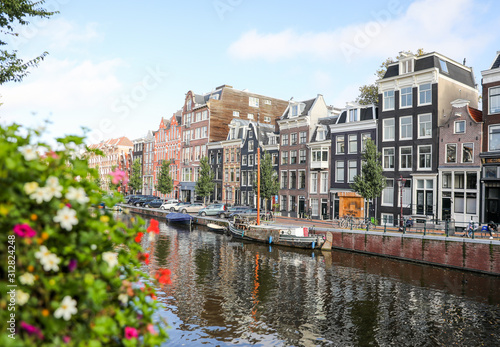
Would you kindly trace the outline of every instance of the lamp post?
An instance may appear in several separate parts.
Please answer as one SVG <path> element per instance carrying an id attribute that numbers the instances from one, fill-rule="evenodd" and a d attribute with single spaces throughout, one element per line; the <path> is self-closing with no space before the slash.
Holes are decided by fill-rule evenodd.
<path id="1" fill-rule="evenodd" d="M 401 231 L 404 230 L 403 210 L 403 187 L 406 181 L 401 175 L 399 179 L 396 181 L 399 181 L 400 185 L 400 227 Z"/>

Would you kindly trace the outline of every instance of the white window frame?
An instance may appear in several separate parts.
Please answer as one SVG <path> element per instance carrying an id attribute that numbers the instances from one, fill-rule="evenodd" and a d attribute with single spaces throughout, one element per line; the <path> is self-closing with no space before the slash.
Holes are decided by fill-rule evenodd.
<path id="1" fill-rule="evenodd" d="M 418 117 L 418 136 L 417 136 L 419 139 L 424 138 L 432 138 L 432 113 L 426 113 L 424 114 L 419 114 Z M 424 124 L 421 120 L 423 117 L 427 117 L 425 116 L 430 116 L 430 120 L 427 122 L 424 123 L 427 124 L 427 123 L 431 126 L 425 128 L 426 132 L 428 131 L 426 130 L 430 130 L 430 134 L 427 135 L 427 134 L 422 135 L 421 132 L 421 124 Z"/>
<path id="2" fill-rule="evenodd" d="M 488 114 L 496 114 L 500 113 L 500 86 L 495 86 L 488 89 Z M 498 106 L 493 111 L 492 106 L 492 101 L 493 97 L 494 97 L 496 101 L 498 98 Z"/>
<path id="3" fill-rule="evenodd" d="M 395 222 L 394 216 L 393 214 L 381 213 L 381 224 L 384 225 L 394 225 L 394 220 Z"/>
<path id="4" fill-rule="evenodd" d="M 418 154 L 417 159 L 418 157 L 418 162 L 417 164 L 418 170 L 431 170 L 432 168 L 432 145 L 421 145 L 419 146 L 418 147 Z M 428 154 L 430 157 L 429 161 L 430 165 L 429 167 L 421 167 L 420 164 L 421 148 L 423 148 L 424 147 L 430 147 L 430 153 L 423 153 L 426 155 Z"/>
<path id="5" fill-rule="evenodd" d="M 242 155 L 242 166 L 247 166 L 247 155 Z"/>
<path id="6" fill-rule="evenodd" d="M 465 134 L 466 132 L 466 121 L 464 120 L 454 121 L 453 133 L 456 134 Z M 463 124 L 463 131 L 459 132 L 457 130 L 457 125 L 459 124 Z"/>
<path id="7" fill-rule="evenodd" d="M 358 144 L 357 134 L 349 134 L 348 137 L 348 154 L 355 154 L 359 151 L 356 150 L 358 149 L 357 142 Z M 355 149 L 351 150 L 351 143 L 355 143 Z M 351 141 L 351 139 L 352 138 L 355 140 Z"/>
<path id="8" fill-rule="evenodd" d="M 427 105 L 432 104 L 432 84 L 430 83 L 425 83 L 418 86 L 419 93 L 418 94 L 418 106 Z M 429 89 L 421 90 L 423 86 L 429 86 Z M 425 100 L 422 102 L 423 97 Z"/>
<path id="9" fill-rule="evenodd" d="M 281 144 L 282 146 L 289 145 L 289 135 L 287 134 L 283 134 L 281 138 Z"/>
<path id="10" fill-rule="evenodd" d="M 490 125 L 488 128 L 488 152 L 495 152 L 500 150 L 500 138 L 499 140 L 498 148 L 494 149 L 491 148 L 491 144 L 492 134 L 499 134 L 496 136 L 500 137 L 500 125 L 498 124 L 493 124 L 495 125 Z M 496 129 L 498 129 L 494 132 L 492 132 Z"/>
<path id="11" fill-rule="evenodd" d="M 347 177 L 348 183 L 353 183 L 354 181 L 354 177 L 357 176 L 358 172 L 358 169 L 357 160 L 348 160 L 348 179 Z M 355 173 L 351 178 L 351 169 L 355 169 Z M 351 163 L 353 163 L 356 165 L 351 166 Z"/>
<path id="12" fill-rule="evenodd" d="M 399 169 L 402 171 L 411 171 L 413 167 L 413 147 L 411 146 L 403 146 L 399 147 Z M 402 167 L 403 159 L 402 149 L 407 149 L 409 148 L 411 152 L 409 155 L 410 157 L 410 167 L 404 168 Z M 405 154 L 406 157 L 409 154 Z"/>
<path id="13" fill-rule="evenodd" d="M 350 109 L 348 113 L 349 113 L 349 122 L 355 122 L 359 120 L 358 113 L 358 109 Z"/>
<path id="14" fill-rule="evenodd" d="M 400 124 L 399 139 L 402 140 L 411 140 L 413 136 L 413 116 L 404 116 L 399 118 Z M 407 136 L 408 130 L 407 128 L 409 128 L 409 131 L 410 135 L 408 136 L 403 137 L 403 127 L 404 126 L 406 130 L 404 132 L 405 132 Z M 407 119 L 411 120 L 409 124 L 403 124 L 403 120 L 407 120 Z"/>
<path id="15" fill-rule="evenodd" d="M 335 182 L 338 183 L 344 183 L 345 181 L 345 162 L 344 160 L 340 160 L 335 162 Z M 339 175 L 339 169 L 343 170 L 342 171 L 342 175 Z M 340 169 L 339 164 L 342 164 L 342 166 Z"/>
<path id="16" fill-rule="evenodd" d="M 404 87 L 400 89 L 400 109 L 409 108 L 411 108 L 413 105 L 413 89 L 410 85 L 410 87 Z M 409 104 L 405 105 L 403 105 L 403 100 L 405 100 L 405 103 L 409 101 L 407 100 L 410 99 L 409 102 L 410 100 Z M 409 93 L 404 93 L 403 95 L 403 90 L 406 91 L 410 90 L 409 91 Z"/>
<path id="17" fill-rule="evenodd" d="M 253 97 L 249 97 L 249 106 L 254 107 L 259 107 L 259 98 Z"/>
<path id="18" fill-rule="evenodd" d="M 383 148 L 382 149 L 382 160 L 383 170 L 386 171 L 394 171 L 395 167 L 395 148 L 393 147 L 385 147 Z M 392 155 L 386 154 L 386 151 L 389 151 L 392 150 Z M 391 163 L 390 159 L 392 156 L 392 167 L 390 167 L 390 163 Z M 388 160 L 389 166 L 386 167 L 387 160 Z"/>
<path id="19" fill-rule="evenodd" d="M 395 91 L 393 90 L 383 91 L 383 111 L 394 110 L 395 108 Z M 392 99 L 392 103 L 390 102 Z"/>
<path id="20" fill-rule="evenodd" d="M 311 188 L 310 192 L 315 194 L 318 193 L 318 174 L 317 172 L 313 172 L 312 174 L 311 172 Z"/>
<path id="21" fill-rule="evenodd" d="M 248 119 L 253 120 L 254 120 L 254 114 L 251 113 L 250 112 L 247 116 Z"/>
<path id="22" fill-rule="evenodd" d="M 473 163 L 474 161 L 474 143 L 470 142 L 466 142 L 468 143 L 462 143 L 462 148 L 461 152 L 462 156 L 461 161 L 463 163 Z M 471 161 L 464 161 L 464 149 L 465 145 L 471 145 L 472 149 L 471 157 Z"/>
<path id="23" fill-rule="evenodd" d="M 386 181 L 387 184 L 387 182 L 392 181 L 392 187 L 390 187 L 386 184 L 386 186 L 383 190 L 382 193 L 381 202 L 381 206 L 389 206 L 393 207 L 394 205 L 394 193 L 395 185 L 394 187 L 395 181 L 396 180 L 387 178 Z M 386 197 L 389 197 L 389 195 L 393 203 L 389 203 L 385 201 Z M 390 195 L 387 194 L 390 193 Z"/>
<path id="24" fill-rule="evenodd" d="M 233 111 L 233 117 L 238 117 L 239 119 L 240 115 L 239 111 Z"/>
<path id="25" fill-rule="evenodd" d="M 383 130 L 382 128 L 383 135 L 382 140 L 383 142 L 390 141 L 394 141 L 395 139 L 395 118 L 386 118 L 388 119 L 383 119 Z M 387 137 L 388 133 L 387 129 L 390 129 L 392 126 L 392 137 Z M 385 124 L 390 121 L 392 121 L 393 124 L 388 126 Z"/>
<path id="26" fill-rule="evenodd" d="M 455 164 L 458 163 L 458 147 L 456 143 L 446 143 L 445 146 L 445 163 Z M 455 161 L 449 161 L 448 156 L 448 146 L 454 146 L 455 148 Z"/>
<path id="27" fill-rule="evenodd" d="M 328 192 L 328 172 L 322 171 L 320 174 L 320 193 L 323 194 L 329 193 Z"/>
<path id="28" fill-rule="evenodd" d="M 336 138 L 336 154 L 345 154 L 345 135 L 337 135 Z M 343 146 L 343 151 L 339 151 L 339 144 L 342 144 Z M 342 141 L 339 141 L 339 139 L 342 139 Z"/>

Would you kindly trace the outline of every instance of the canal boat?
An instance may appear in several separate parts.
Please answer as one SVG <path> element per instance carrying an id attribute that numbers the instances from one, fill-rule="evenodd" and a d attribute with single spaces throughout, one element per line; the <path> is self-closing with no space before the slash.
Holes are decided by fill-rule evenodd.
<path id="1" fill-rule="evenodd" d="M 209 230 L 216 232 L 222 233 L 227 230 L 227 227 L 217 224 L 213 223 L 209 223 L 206 225 Z"/>
<path id="2" fill-rule="evenodd" d="M 250 223 L 252 222 L 241 220 L 236 220 L 233 222 L 229 222 L 229 229 L 232 236 L 240 239 L 290 247 L 312 249 L 321 249 L 321 248 L 325 241 L 322 235 L 309 234 L 309 229 L 306 227 L 296 227 L 273 225 L 263 224 L 259 225 Z"/>
<path id="3" fill-rule="evenodd" d="M 165 216 L 165 217 L 167 221 L 171 223 L 182 224 L 188 225 L 191 224 L 193 218 L 191 215 L 187 214 L 173 212 L 169 213 Z"/>

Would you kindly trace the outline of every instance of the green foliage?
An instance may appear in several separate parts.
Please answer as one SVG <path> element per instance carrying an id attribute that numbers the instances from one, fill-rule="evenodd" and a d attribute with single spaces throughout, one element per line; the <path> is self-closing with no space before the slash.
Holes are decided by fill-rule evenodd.
<path id="1" fill-rule="evenodd" d="M 260 196 L 265 200 L 270 200 L 273 196 L 278 194 L 279 190 L 279 185 L 278 176 L 276 172 L 273 167 L 272 158 L 268 152 L 264 152 L 261 160 L 260 169 Z M 254 188 L 256 194 L 257 192 L 257 187 L 255 183 Z M 268 206 L 265 203 L 264 206 Z"/>
<path id="2" fill-rule="evenodd" d="M 376 198 L 380 196 L 386 184 L 385 176 L 383 174 L 383 168 L 380 159 L 381 153 L 377 151 L 377 148 L 375 144 L 372 140 L 368 139 L 366 142 L 365 152 L 363 154 L 363 162 L 361 174 L 354 177 L 354 183 L 350 185 L 353 190 L 367 200 Z"/>
<path id="3" fill-rule="evenodd" d="M 163 327 L 159 326 L 153 330 L 153 316 L 158 308 L 150 282 L 142 283 L 140 279 L 150 277 L 140 271 L 139 253 L 143 251 L 141 246 L 135 239 L 139 232 L 144 232 L 144 222 L 139 220 L 129 227 L 123 222 L 114 218 L 112 211 L 94 207 L 102 201 L 103 191 L 96 185 L 97 171 L 88 167 L 87 161 L 75 154 L 75 147 L 83 143 L 83 138 L 69 137 L 58 139 L 58 149 L 53 152 L 49 145 L 42 143 L 37 132 L 14 125 L 0 128 L 0 248 L 0 252 L 11 264 L 10 269 L 4 264 L 0 270 L 0 320 L 5 323 L 15 314 L 15 340 L 8 336 L 12 333 L 4 328 L 0 333 L 0 346 L 158 346 L 168 337 Z M 107 206 L 112 206 L 122 199 L 117 193 L 104 199 Z M 16 290 L 16 305 L 12 307 L 10 297 L 6 295 L 12 288 Z"/>
<path id="4" fill-rule="evenodd" d="M 134 191 L 134 193 L 142 188 L 142 175 L 141 164 L 139 159 L 136 159 L 133 163 L 131 176 L 128 184 L 130 188 Z"/>
<path id="5" fill-rule="evenodd" d="M 18 24 L 25 25 L 29 24 L 28 18 L 33 17 L 48 18 L 58 12 L 50 12 L 41 7 L 45 2 L 45 0 L 40 0 L 35 2 L 28 0 L 4 0 L 0 5 L 0 34 L 18 37 L 19 33 L 15 32 L 15 28 Z M 0 52 L 0 84 L 10 81 L 14 81 L 19 82 L 29 73 L 28 69 L 36 66 L 45 58 L 48 53 L 44 52 L 39 56 L 32 59 L 26 62 L 19 58 L 16 50 L 1 49 Z M 0 40 L 0 46 L 7 46 L 6 38 L 2 37 Z"/>
<path id="6" fill-rule="evenodd" d="M 162 165 L 160 169 L 157 186 L 157 190 L 161 192 L 163 194 L 168 194 L 172 192 L 173 188 L 173 183 L 172 179 L 170 175 L 170 161 L 163 161 Z"/>
<path id="7" fill-rule="evenodd" d="M 208 157 L 205 156 L 200 159 L 200 168 L 198 180 L 195 186 L 195 191 L 197 195 L 203 197 L 205 204 L 207 199 L 214 190 L 215 186 L 214 177 L 215 176 L 210 166 L 208 161 Z"/>
<path id="8" fill-rule="evenodd" d="M 368 105 L 373 104 L 378 105 L 378 86 L 374 83 L 372 84 L 364 85 L 359 88 L 360 94 L 355 101 L 361 105 Z M 396 58 L 394 59 L 390 57 L 385 60 L 376 71 L 375 74 L 377 77 L 377 79 L 382 79 L 387 71 L 387 67 L 405 54 L 413 54 L 410 50 L 405 52 L 400 52 Z M 424 50 L 420 47 L 414 55 L 419 56 L 425 54 Z"/>

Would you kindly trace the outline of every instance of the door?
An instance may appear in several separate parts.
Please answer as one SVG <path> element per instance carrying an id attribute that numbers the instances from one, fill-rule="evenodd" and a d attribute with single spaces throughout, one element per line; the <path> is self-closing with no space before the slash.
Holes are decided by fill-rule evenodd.
<path id="1" fill-rule="evenodd" d="M 305 198 L 303 197 L 299 197 L 299 209 L 298 214 L 299 212 L 299 217 L 303 217 L 304 216 L 305 208 Z"/>
<path id="2" fill-rule="evenodd" d="M 326 200 L 324 199 L 322 199 L 321 204 L 321 215 L 323 220 L 328 219 L 328 205 Z"/>
<path id="3" fill-rule="evenodd" d="M 451 217 L 451 198 L 449 197 L 443 197 L 442 200 L 442 220 L 449 220 Z"/>

